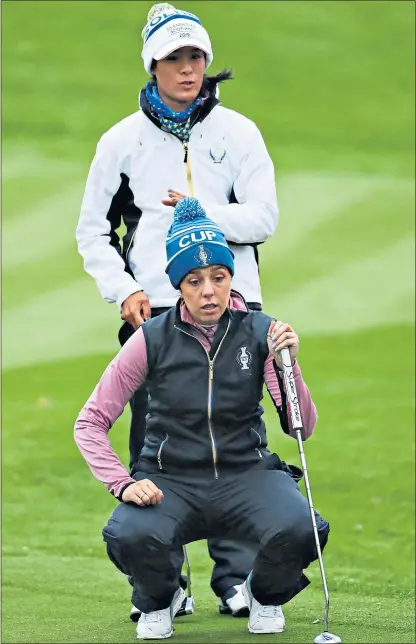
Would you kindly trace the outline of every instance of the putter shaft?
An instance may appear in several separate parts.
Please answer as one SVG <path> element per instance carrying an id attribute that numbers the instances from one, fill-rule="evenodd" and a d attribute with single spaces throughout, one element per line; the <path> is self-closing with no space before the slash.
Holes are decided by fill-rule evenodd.
<path id="1" fill-rule="evenodd" d="M 304 474 L 305 485 L 312 523 L 321 576 L 325 598 L 324 621 L 324 631 L 328 632 L 329 596 L 322 554 L 316 522 L 310 485 L 302 439 L 303 426 L 293 371 L 289 349 L 284 347 L 280 352 L 284 371 L 284 376 L 286 388 L 286 393 L 289 401 L 293 427 L 296 431 L 296 435 L 302 469 Z"/>

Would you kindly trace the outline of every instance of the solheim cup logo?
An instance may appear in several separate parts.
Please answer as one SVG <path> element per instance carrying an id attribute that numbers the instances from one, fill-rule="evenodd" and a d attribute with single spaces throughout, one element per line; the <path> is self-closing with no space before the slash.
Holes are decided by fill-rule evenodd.
<path id="1" fill-rule="evenodd" d="M 239 364 L 241 368 L 241 370 L 248 370 L 251 363 L 252 358 L 250 353 L 245 346 L 243 347 L 241 347 L 241 348 L 237 354 L 237 361 Z"/>
<path id="2" fill-rule="evenodd" d="M 200 245 L 199 245 L 197 250 L 194 256 L 197 261 L 203 266 L 207 266 L 209 261 L 210 260 L 212 256 L 212 252 L 208 249 L 206 249 L 202 244 Z"/>
<path id="3" fill-rule="evenodd" d="M 214 163 L 218 164 L 222 162 L 226 155 L 226 150 L 223 148 L 219 147 L 217 148 L 212 148 L 209 150 L 209 154 L 211 158 Z"/>

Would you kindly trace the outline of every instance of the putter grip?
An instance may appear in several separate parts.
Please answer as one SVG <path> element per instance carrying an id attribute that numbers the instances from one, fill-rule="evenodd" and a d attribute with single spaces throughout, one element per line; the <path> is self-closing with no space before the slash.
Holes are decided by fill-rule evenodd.
<path id="1" fill-rule="evenodd" d="M 283 366 L 284 377 L 286 388 L 286 393 L 290 409 L 293 428 L 296 430 L 302 430 L 303 428 L 299 403 L 293 371 L 289 349 L 285 347 L 280 352 L 281 359 Z"/>

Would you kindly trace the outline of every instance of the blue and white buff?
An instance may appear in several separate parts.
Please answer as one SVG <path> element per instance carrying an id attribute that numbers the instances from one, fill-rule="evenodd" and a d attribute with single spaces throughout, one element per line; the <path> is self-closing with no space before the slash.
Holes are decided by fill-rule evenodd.
<path id="1" fill-rule="evenodd" d="M 182 112 L 176 112 L 164 103 L 160 97 L 158 92 L 156 83 L 150 80 L 145 87 L 145 94 L 152 113 L 157 118 L 164 128 L 185 142 L 189 141 L 191 126 L 191 116 L 198 106 L 204 103 L 207 97 L 198 96 L 194 102 L 186 109 Z"/>

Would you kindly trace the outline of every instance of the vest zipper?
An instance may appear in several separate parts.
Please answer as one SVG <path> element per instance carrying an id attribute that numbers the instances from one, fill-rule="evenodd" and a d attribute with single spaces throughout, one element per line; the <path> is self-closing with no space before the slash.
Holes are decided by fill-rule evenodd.
<path id="1" fill-rule="evenodd" d="M 212 413 L 212 394 L 213 372 L 213 360 L 209 359 L 209 373 L 208 396 L 208 425 L 210 436 L 212 448 L 213 460 L 215 479 L 218 480 L 217 459 L 217 452 L 214 434 L 213 432 L 211 419 Z"/>
<path id="2" fill-rule="evenodd" d="M 162 459 L 161 461 L 162 452 L 164 445 L 167 442 L 169 437 L 167 433 L 165 439 L 161 442 L 157 455 L 157 459 L 160 471 L 161 469 L 162 471 Z"/>
<path id="3" fill-rule="evenodd" d="M 252 430 L 257 436 L 259 441 L 259 445 L 261 445 L 261 437 L 259 433 L 253 428 L 251 428 L 251 432 Z M 259 458 L 263 458 L 263 456 L 261 452 L 260 448 L 255 448 L 255 450 L 257 453 L 259 457 Z"/>
<path id="4" fill-rule="evenodd" d="M 194 191 L 190 164 L 189 155 L 189 143 L 184 141 L 183 143 L 184 153 L 184 162 L 186 165 L 186 175 L 189 197 L 194 197 Z"/>
<path id="5" fill-rule="evenodd" d="M 261 444 L 261 437 L 259 433 L 253 428 L 251 428 L 257 436 L 259 441 L 260 446 Z"/>
<path id="6" fill-rule="evenodd" d="M 217 466 L 217 450 L 215 441 L 215 437 L 212 426 L 212 386 L 214 375 L 213 371 L 215 360 L 228 333 L 230 325 L 230 320 L 228 320 L 227 328 L 215 354 L 211 361 L 209 354 L 197 338 L 175 325 L 173 327 L 194 339 L 198 342 L 206 354 L 208 361 L 209 374 L 208 389 L 208 402 L 207 409 L 208 425 L 211 443 L 215 479 L 218 480 L 219 476 Z"/>

